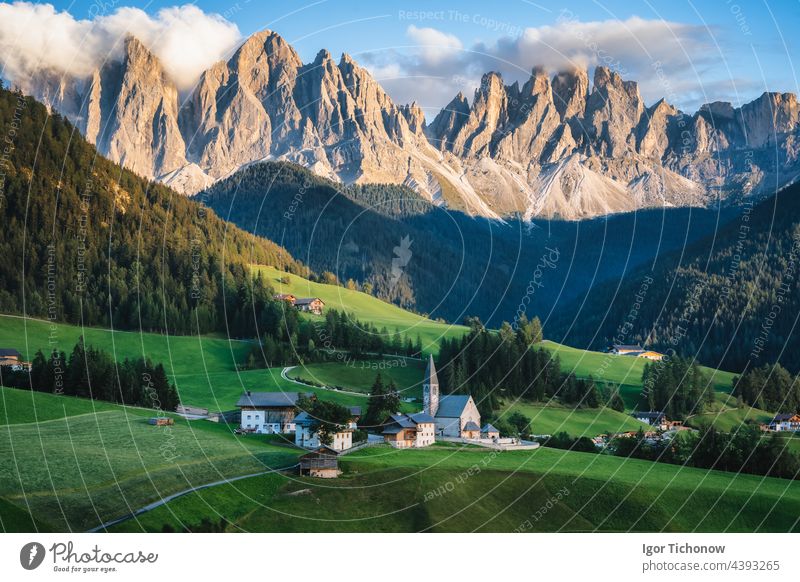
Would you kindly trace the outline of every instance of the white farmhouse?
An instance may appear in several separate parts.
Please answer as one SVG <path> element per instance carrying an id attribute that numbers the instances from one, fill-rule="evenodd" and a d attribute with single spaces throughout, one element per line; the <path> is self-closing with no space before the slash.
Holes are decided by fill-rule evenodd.
<path id="1" fill-rule="evenodd" d="M 313 430 L 313 418 L 305 411 L 299 413 L 294 419 L 296 427 L 295 434 L 295 445 L 302 448 L 315 449 L 325 446 L 336 451 L 343 451 L 352 448 L 352 440 L 353 432 L 357 427 L 356 421 L 360 413 L 360 407 L 352 407 L 350 410 L 352 417 L 345 428 L 333 434 L 333 438 L 331 443 L 327 445 L 323 445 L 320 441 L 318 432 Z"/>
<path id="2" fill-rule="evenodd" d="M 260 434 L 287 433 L 295 432 L 295 426 L 296 404 L 301 394 L 294 392 L 254 392 L 248 391 L 242 395 L 237 403 L 241 416 L 240 425 L 242 429 L 255 432 Z"/>

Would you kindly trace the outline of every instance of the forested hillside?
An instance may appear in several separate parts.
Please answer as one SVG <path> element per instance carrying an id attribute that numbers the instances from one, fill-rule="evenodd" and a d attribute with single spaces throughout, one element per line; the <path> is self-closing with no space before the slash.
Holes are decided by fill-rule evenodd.
<path id="1" fill-rule="evenodd" d="M 491 327 L 518 318 L 521 303 L 528 317 L 539 315 L 544 322 L 552 310 L 582 294 L 591 285 L 621 275 L 664 251 L 679 248 L 709 232 L 731 215 L 710 210 L 667 208 L 585 221 L 492 221 L 442 209 L 403 186 L 371 185 L 344 186 L 321 178 L 294 164 L 267 162 L 249 166 L 197 195 L 197 199 L 240 227 L 276 241 L 317 272 L 332 271 L 342 283 L 352 278 L 378 297 L 455 323 L 475 314 Z"/>
<path id="2" fill-rule="evenodd" d="M 185 333 L 228 329 L 235 336 L 244 331 L 225 323 L 253 320 L 252 307 L 246 300 L 250 284 L 249 263 L 273 264 L 295 272 L 306 271 L 281 247 L 227 224 L 209 210 L 163 186 L 141 178 L 100 156 L 62 116 L 49 114 L 44 105 L 0 87 L 0 129 L 5 137 L 0 188 L 0 217 L 3 227 L 0 237 L 0 311 L 82 324 Z"/>
<path id="3" fill-rule="evenodd" d="M 622 343 L 646 342 L 658 350 L 674 349 L 687 356 L 695 355 L 706 365 L 734 371 L 778 361 L 793 372 L 800 371 L 798 332 L 795 328 L 800 310 L 800 286 L 798 258 L 800 251 L 800 185 L 792 185 L 757 206 L 742 206 L 740 215 L 714 234 L 689 246 L 683 251 L 663 257 L 652 270 L 643 268 L 627 276 L 617 290 L 616 283 L 598 286 L 576 302 L 545 330 L 553 336 L 563 337 L 569 345 L 599 348 L 621 334 Z M 646 278 L 653 278 L 640 301 L 642 285 Z M 631 317 L 633 307 L 638 304 L 635 315 Z"/>

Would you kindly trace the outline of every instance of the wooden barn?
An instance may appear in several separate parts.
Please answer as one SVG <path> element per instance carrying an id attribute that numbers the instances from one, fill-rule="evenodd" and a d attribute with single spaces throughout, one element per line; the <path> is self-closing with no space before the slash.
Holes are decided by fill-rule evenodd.
<path id="1" fill-rule="evenodd" d="M 338 465 L 338 451 L 325 446 L 323 446 L 300 457 L 299 462 L 299 467 L 300 475 L 319 478 L 337 478 L 341 472 Z"/>

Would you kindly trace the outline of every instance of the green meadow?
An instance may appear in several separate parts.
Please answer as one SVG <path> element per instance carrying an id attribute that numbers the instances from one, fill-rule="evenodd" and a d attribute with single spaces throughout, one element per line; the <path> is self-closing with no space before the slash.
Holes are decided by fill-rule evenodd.
<path id="1" fill-rule="evenodd" d="M 196 528 L 204 516 L 215 523 L 224 517 L 227 531 L 328 532 L 380 531 L 387 532 L 431 531 L 435 532 L 592 531 L 613 532 L 636 531 L 697 532 L 738 531 L 799 531 L 800 484 L 796 482 L 702 470 L 636 460 L 550 449 L 496 453 L 482 449 L 435 448 L 400 451 L 381 446 L 352 453 L 341 460 L 345 474 L 333 481 L 275 475 L 252 478 L 190 494 L 115 527 L 111 531 L 161 531 L 164 526 L 176 530 Z"/>
<path id="2" fill-rule="evenodd" d="M 342 287 L 313 282 L 296 275 L 283 272 L 273 267 L 255 265 L 254 270 L 261 273 L 277 293 L 293 294 L 298 297 L 318 297 L 325 302 L 326 307 L 353 314 L 359 320 L 373 324 L 379 329 L 386 327 L 390 335 L 397 332 L 415 341 L 418 335 L 426 353 L 438 353 L 439 345 L 442 338 L 459 337 L 468 331 L 465 326 L 437 322 L 418 315 L 359 291 L 352 290 Z M 288 278 L 288 283 L 282 283 L 280 278 Z"/>
<path id="3" fill-rule="evenodd" d="M 385 384 L 393 380 L 402 398 L 421 398 L 426 361 L 390 356 L 383 359 L 355 360 L 345 363 L 336 362 L 307 364 L 295 367 L 288 375 L 293 378 L 298 377 L 306 381 L 368 394 L 378 373 Z"/>
<path id="4" fill-rule="evenodd" d="M 563 431 L 574 437 L 593 437 L 600 434 L 633 431 L 640 429 L 647 430 L 649 426 L 632 418 L 629 414 L 616 411 L 605 407 L 593 409 L 589 408 L 572 409 L 556 405 L 548 405 L 518 401 L 506 406 L 501 415 L 506 415 L 513 411 L 519 412 L 532 420 L 532 433 L 553 435 Z"/>
<path id="5" fill-rule="evenodd" d="M 641 379 L 647 360 L 628 356 L 618 356 L 611 354 L 581 350 L 546 340 L 541 345 L 560 359 L 562 371 L 574 373 L 578 377 L 592 377 L 596 380 L 604 382 L 612 382 L 617 384 L 641 387 Z M 730 392 L 736 374 L 704 367 L 700 367 L 708 376 L 711 385 L 719 392 Z"/>
<path id="6" fill-rule="evenodd" d="M 32 515 L 50 531 L 82 531 L 126 514 L 163 497 L 196 486 L 231 477 L 254 474 L 291 467 L 296 463 L 298 451 L 258 435 L 234 436 L 230 427 L 205 421 L 185 421 L 177 417 L 172 427 L 158 427 L 147 424 L 151 411 L 112 405 L 98 406 L 95 411 L 86 412 L 82 406 L 96 404 L 69 397 L 38 393 L 27 399 L 32 393 L 3 388 L 0 394 L 5 405 L 3 418 L 14 422 L 0 426 L 0 514 L 9 527 L 20 523 L 20 512 Z M 42 411 L 40 422 L 25 422 L 34 412 Z"/>
<path id="7" fill-rule="evenodd" d="M 45 351 L 52 349 L 65 350 L 67 357 L 80 336 L 84 336 L 86 343 L 107 351 L 118 361 L 128 358 L 149 357 L 152 361 L 163 363 L 170 379 L 176 385 L 183 404 L 198 406 L 214 411 L 231 410 L 244 390 L 263 391 L 305 391 L 324 395 L 347 406 L 364 405 L 366 398 L 312 388 L 306 388 L 280 378 L 282 368 L 238 371 L 236 365 L 243 362 L 253 346 L 251 342 L 204 336 L 172 336 L 153 333 L 83 328 L 66 324 L 53 324 L 39 320 L 0 315 L 0 346 L 15 348 L 30 360 L 38 349 Z"/>

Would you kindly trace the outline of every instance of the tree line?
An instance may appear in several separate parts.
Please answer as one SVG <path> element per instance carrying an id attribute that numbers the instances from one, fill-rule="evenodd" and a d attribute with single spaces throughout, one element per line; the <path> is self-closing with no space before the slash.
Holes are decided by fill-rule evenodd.
<path id="1" fill-rule="evenodd" d="M 0 126 L 15 126 L 13 144 L 5 144 L 2 184 L 0 188 L 0 220 L 4 226 L 0 242 L 0 312 L 22 313 L 24 307 L 26 315 L 77 324 L 176 333 L 202 333 L 228 330 L 230 324 L 235 333 L 244 333 L 251 315 L 243 298 L 252 286 L 250 264 L 268 264 L 305 275 L 309 272 L 278 245 L 238 229 L 217 217 L 213 211 L 180 195 L 165 186 L 144 179 L 102 157 L 67 120 L 32 99 L 0 87 Z"/>
<path id="2" fill-rule="evenodd" d="M 758 367 L 752 368 L 734 380 L 733 394 L 745 404 L 757 408 L 774 412 L 797 413 L 800 409 L 800 378 L 794 376 L 780 364 L 765 364 Z"/>
<path id="3" fill-rule="evenodd" d="M 256 300 L 251 310 L 261 314 L 251 331 L 254 337 L 261 337 L 261 343 L 252 348 L 243 365 L 247 368 L 273 367 L 313 362 L 335 361 L 343 358 L 358 359 L 374 354 L 392 354 L 419 357 L 422 351 L 421 339 L 417 334 L 415 342 L 396 331 L 391 334 L 385 327 L 378 329 L 375 325 L 361 321 L 346 312 L 334 309 L 326 309 L 324 318 L 304 318 L 286 301 L 272 299 L 272 289 L 266 289 L 257 279 L 252 297 L 261 298 Z"/>
<path id="4" fill-rule="evenodd" d="M 669 419 L 685 419 L 687 416 L 703 412 L 714 402 L 715 396 L 714 389 L 710 379 L 702 370 L 694 359 L 673 355 L 662 360 L 646 364 L 642 376 L 642 403 L 648 410 L 664 412 Z"/>
<path id="5" fill-rule="evenodd" d="M 56 351 L 46 354 L 41 350 L 37 351 L 31 363 L 31 372 L 12 372 L 5 368 L 0 375 L 0 380 L 4 386 L 42 392 L 87 398 L 119 404 L 169 411 L 174 411 L 180 402 L 176 388 L 169 381 L 162 363 L 155 364 L 146 358 L 127 359 L 117 362 L 106 352 L 92 346 L 87 346 L 81 336 L 68 356 L 64 351 Z"/>
<path id="6" fill-rule="evenodd" d="M 712 425 L 703 426 L 698 432 L 681 433 L 679 437 L 654 443 L 649 441 L 641 430 L 634 438 L 618 438 L 613 441 L 612 450 L 615 455 L 701 468 L 793 479 L 797 479 L 800 471 L 800 458 L 789 449 L 787 441 L 776 433 L 765 436 L 758 426 L 753 424 L 743 424 L 731 433 L 721 432 Z"/>
<path id="7" fill-rule="evenodd" d="M 504 322 L 498 332 L 487 330 L 477 318 L 468 318 L 467 323 L 470 327 L 470 332 L 459 338 L 444 338 L 441 342 L 437 366 L 440 384 L 444 393 L 465 393 L 473 396 L 483 417 L 488 418 L 493 417 L 493 411 L 498 409 L 501 398 L 513 399 L 520 398 L 532 401 L 554 400 L 577 407 L 598 407 L 606 404 L 606 399 L 592 379 L 577 378 L 574 374 L 565 374 L 561 371 L 560 360 L 544 349 L 535 346 L 543 340 L 540 321 L 535 317 L 529 321 L 523 314 L 515 325 Z"/>

